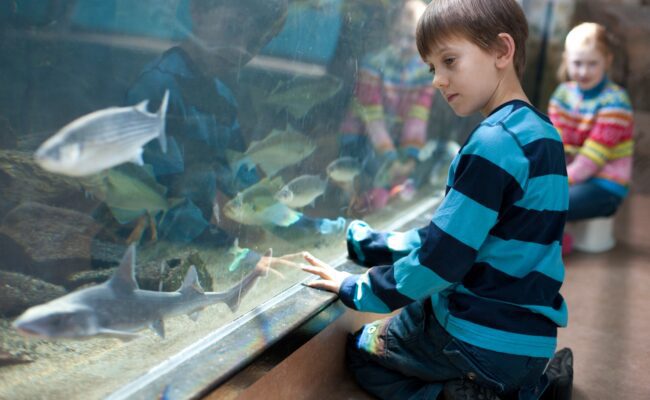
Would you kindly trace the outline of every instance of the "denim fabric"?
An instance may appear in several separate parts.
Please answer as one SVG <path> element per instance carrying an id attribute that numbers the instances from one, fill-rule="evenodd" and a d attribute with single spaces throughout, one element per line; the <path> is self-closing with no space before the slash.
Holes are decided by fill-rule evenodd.
<path id="1" fill-rule="evenodd" d="M 468 379 L 493 390 L 503 398 L 526 400 L 538 398 L 545 386 L 544 371 L 549 359 L 513 355 L 481 349 L 451 337 L 432 314 L 430 300 L 411 303 L 396 316 L 366 325 L 348 340 L 347 357 L 348 367 L 359 384 L 370 393 L 382 399 L 437 399 L 446 381 L 457 379 Z"/>
<path id="2" fill-rule="evenodd" d="M 603 188 L 597 184 L 591 181 L 586 182 L 570 186 L 569 191 L 569 209 L 567 219 L 569 221 L 581 220 L 598 217 L 608 217 L 614 214 L 623 200 L 623 198 Z"/>

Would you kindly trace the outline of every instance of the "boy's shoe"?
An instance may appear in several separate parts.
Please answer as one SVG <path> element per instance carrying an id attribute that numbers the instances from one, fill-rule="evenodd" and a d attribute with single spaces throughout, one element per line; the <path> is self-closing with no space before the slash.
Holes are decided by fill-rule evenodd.
<path id="1" fill-rule="evenodd" d="M 458 379 L 449 381 L 446 382 L 443 389 L 444 399 L 447 400 L 499 400 L 499 397 L 490 389 L 479 385 L 471 381 Z"/>
<path id="2" fill-rule="evenodd" d="M 545 373 L 549 381 L 549 383 L 539 400 L 570 400 L 572 396 L 573 370 L 573 355 L 570 348 L 564 348 L 555 353 L 549 364 Z"/>

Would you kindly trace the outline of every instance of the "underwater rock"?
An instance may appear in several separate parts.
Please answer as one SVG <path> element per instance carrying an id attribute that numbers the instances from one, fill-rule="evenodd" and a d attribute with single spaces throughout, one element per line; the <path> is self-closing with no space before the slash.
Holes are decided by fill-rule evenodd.
<path id="1" fill-rule="evenodd" d="M 167 270 L 163 272 L 163 291 L 174 291 L 179 289 L 191 265 L 195 266 L 200 284 L 205 291 L 213 291 L 213 280 L 207 268 L 205 263 L 200 256 L 198 252 L 191 252 L 182 262 L 179 266 L 165 269 Z"/>
<path id="2" fill-rule="evenodd" d="M 19 272 L 39 278 L 51 283 L 60 284 L 64 283 L 68 275 L 76 272 L 90 269 L 91 249 L 92 238 L 99 231 L 100 227 L 90 216 L 74 211 L 45 205 L 37 203 L 28 202 L 20 205 L 6 215 L 0 226 L 0 249 L 3 249 L 3 255 L 0 259 L 0 269 L 15 272 Z"/>
<path id="3" fill-rule="evenodd" d="M 25 201 L 31 201 L 59 207 L 64 207 L 82 211 L 94 209 L 101 202 L 85 195 L 77 179 L 50 173 L 42 169 L 34 162 L 32 154 L 27 152 L 0 149 L 0 202 L 0 219 L 9 211 Z"/>
<path id="4" fill-rule="evenodd" d="M 8 317 L 12 317 L 18 315 L 28 308 L 57 298 L 66 294 L 66 290 L 63 287 L 55 285 L 18 273 L 0 271 L 0 314 Z"/>
<path id="5" fill-rule="evenodd" d="M 17 145 L 17 139 L 15 134 L 10 125 L 9 121 L 5 118 L 0 116 L 0 149 L 15 149 Z"/>

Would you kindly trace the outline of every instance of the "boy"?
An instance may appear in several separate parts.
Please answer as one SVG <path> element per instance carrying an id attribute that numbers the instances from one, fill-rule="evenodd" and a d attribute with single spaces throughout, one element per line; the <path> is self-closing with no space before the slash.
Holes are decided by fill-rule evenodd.
<path id="1" fill-rule="evenodd" d="M 538 399 L 550 377 L 542 374 L 556 347 L 556 331 L 567 324 L 567 307 L 559 291 L 564 275 L 560 246 L 568 204 L 568 185 L 561 139 L 549 120 L 531 106 L 519 83 L 525 64 L 524 45 L 528 32 L 525 16 L 515 0 L 433 0 L 419 20 L 416 33 L 419 53 L 435 74 L 433 84 L 457 114 L 464 117 L 478 110 L 486 117 L 467 140 L 451 164 L 446 195 L 428 227 L 403 233 L 374 231 L 363 221 L 352 221 L 347 234 L 349 257 L 371 267 L 364 275 L 352 275 L 336 270 L 305 252 L 309 265 L 302 268 L 321 277 L 309 286 L 336 292 L 347 306 L 360 311 L 388 312 L 405 306 L 395 317 L 365 325 L 348 343 L 348 365 L 361 386 L 379 398 L 437 399 L 443 392 L 446 399 L 495 398 Z"/>

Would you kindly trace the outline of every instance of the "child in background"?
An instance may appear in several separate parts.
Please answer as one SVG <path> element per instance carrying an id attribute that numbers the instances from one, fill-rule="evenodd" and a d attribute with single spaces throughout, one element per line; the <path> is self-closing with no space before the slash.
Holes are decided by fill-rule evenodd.
<path id="1" fill-rule="evenodd" d="M 364 172 L 371 180 L 381 168 L 385 175 L 366 185 L 369 189 L 366 207 L 370 209 L 382 208 L 388 199 L 388 191 L 397 179 L 406 177 L 413 171 L 419 151 L 426 142 L 426 128 L 434 91 L 430 84 L 430 78 L 426 67 L 419 58 L 415 44 L 415 25 L 427 5 L 419 0 L 408 0 L 397 6 L 389 37 L 389 46 L 363 57 L 358 75 L 355 93 L 350 109 L 341 126 L 340 155 L 358 158 L 365 165 Z"/>
<path id="2" fill-rule="evenodd" d="M 348 365 L 359 385 L 377 397 L 388 399 L 432 399 L 441 398 L 452 399 L 539 398 L 548 382 L 558 382 L 558 373 L 543 374 L 556 349 L 558 327 L 567 326 L 567 307 L 559 291 L 565 276 L 560 245 L 568 206 L 568 186 L 561 138 L 546 117 L 531 106 L 519 82 L 525 66 L 525 42 L 529 31 L 523 11 L 515 0 L 433 0 L 417 24 L 417 44 L 420 55 L 434 72 L 433 83 L 457 115 L 466 116 L 479 110 L 485 117 L 460 149 L 450 168 L 446 195 L 427 227 L 402 233 L 375 231 L 363 221 L 352 221 L 347 232 L 348 253 L 352 259 L 371 268 L 365 274 L 353 275 L 337 270 L 305 252 L 304 270 L 321 277 L 308 285 L 338 293 L 344 304 L 358 311 L 386 312 L 404 307 L 397 316 L 367 324 L 348 341 Z M 564 350 L 560 359 L 554 357 L 551 366 L 562 365 L 571 352 Z"/>
<path id="3" fill-rule="evenodd" d="M 605 28 L 597 23 L 582 23 L 571 30 L 566 38 L 563 63 L 560 68 L 559 77 L 562 81 L 570 80 L 559 85 L 553 94 L 548 109 L 550 119 L 561 134 L 567 159 L 567 169 L 570 187 L 568 221 L 572 221 L 613 215 L 626 195 L 631 176 L 633 145 L 633 120 L 632 109 L 627 92 L 607 77 L 607 72 L 612 62 L 612 53 Z"/>

